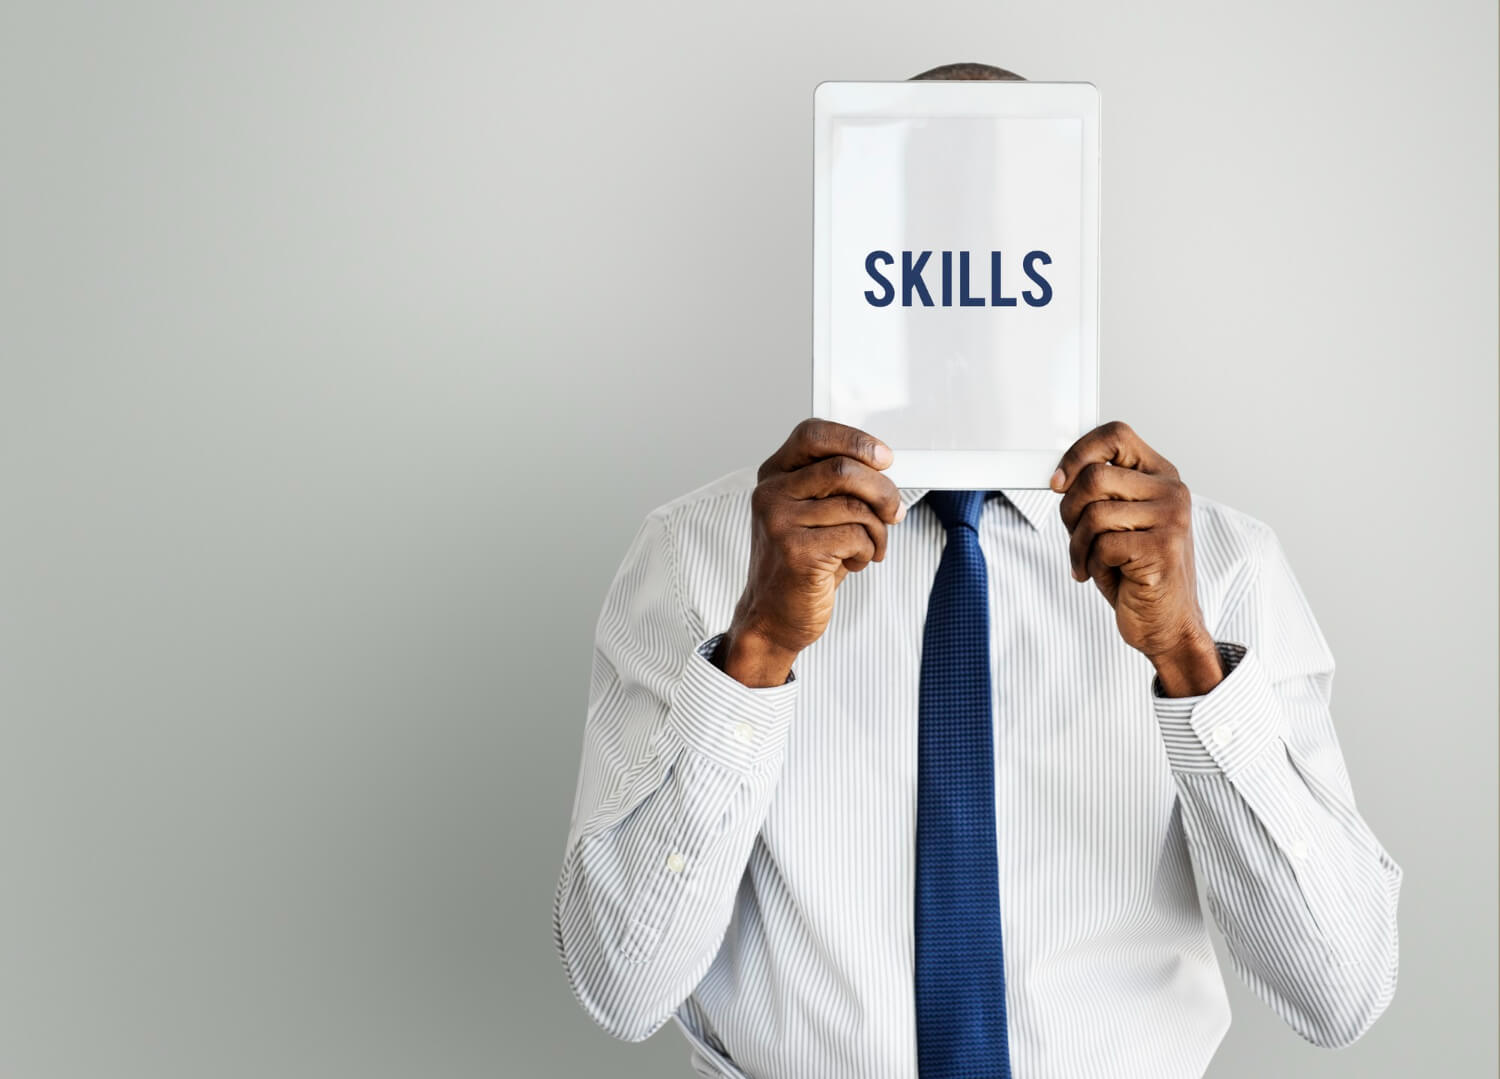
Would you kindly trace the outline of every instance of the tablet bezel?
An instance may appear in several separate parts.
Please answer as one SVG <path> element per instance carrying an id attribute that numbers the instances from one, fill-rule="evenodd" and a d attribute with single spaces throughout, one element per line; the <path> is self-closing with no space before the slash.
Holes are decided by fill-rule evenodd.
<path id="1" fill-rule="evenodd" d="M 1067 118 L 1083 121 L 1081 315 L 1080 336 L 1080 414 L 1085 422 L 1075 439 L 1099 424 L 1098 301 L 1099 281 L 1099 93 L 1090 82 L 1041 82 L 998 80 L 922 80 L 918 81 L 824 81 L 815 86 L 813 294 L 813 355 L 812 416 L 839 421 L 831 412 L 829 297 L 830 287 L 829 148 L 834 117 L 993 116 L 1003 118 Z M 894 461 L 884 472 L 898 487 L 952 489 L 1049 488 L 1049 477 L 1067 446 L 1003 450 L 939 450 L 906 448 L 893 444 Z"/>

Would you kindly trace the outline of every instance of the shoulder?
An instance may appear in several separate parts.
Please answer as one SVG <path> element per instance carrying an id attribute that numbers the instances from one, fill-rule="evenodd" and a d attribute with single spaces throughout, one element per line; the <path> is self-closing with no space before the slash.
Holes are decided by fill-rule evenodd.
<path id="1" fill-rule="evenodd" d="M 1270 525 L 1249 513 L 1206 495 L 1191 492 L 1194 534 L 1200 534 L 1231 548 L 1256 549 L 1268 538 L 1275 536 Z"/>
<path id="2" fill-rule="evenodd" d="M 741 512 L 748 508 L 750 495 L 758 481 L 758 466 L 746 466 L 723 475 L 655 507 L 648 516 L 662 518 L 675 528 L 686 523 Z"/>
<path id="3" fill-rule="evenodd" d="M 751 496 L 758 482 L 758 466 L 747 466 L 727 473 L 656 506 L 646 516 L 646 528 L 663 536 L 682 572 L 690 577 L 706 566 L 727 561 L 743 573 L 743 559 L 748 556 L 749 528 L 751 516 Z"/>
<path id="4" fill-rule="evenodd" d="M 1215 640 L 1239 642 L 1259 648 L 1262 662 L 1278 679 L 1297 674 L 1331 675 L 1335 667 L 1333 655 L 1280 537 L 1270 524 L 1246 512 L 1194 494 L 1194 559 L 1200 584 L 1210 578 L 1203 591 L 1214 598 L 1203 606 L 1206 616 L 1212 607 Z"/>
<path id="5" fill-rule="evenodd" d="M 1231 609 L 1260 578 L 1269 559 L 1275 556 L 1277 541 L 1275 533 L 1269 524 L 1247 512 L 1212 497 L 1193 492 L 1191 496 L 1194 562 L 1200 588 L 1211 607 L 1220 612 Z"/>
<path id="6" fill-rule="evenodd" d="M 679 597 L 695 633 L 702 637 L 728 626 L 736 602 L 744 586 L 750 546 L 751 496 L 758 482 L 759 466 L 748 466 L 724 474 L 655 507 L 647 516 L 649 526 L 660 533 L 665 544 Z"/>

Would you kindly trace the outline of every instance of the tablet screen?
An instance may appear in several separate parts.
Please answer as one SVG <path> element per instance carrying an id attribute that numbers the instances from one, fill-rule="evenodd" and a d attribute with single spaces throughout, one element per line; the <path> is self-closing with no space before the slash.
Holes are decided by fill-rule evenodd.
<path id="1" fill-rule="evenodd" d="M 1083 210 L 1084 128 L 1079 117 L 896 116 L 833 116 L 828 155 L 828 373 L 832 417 L 872 433 L 896 448 L 943 450 L 1001 450 L 1068 447 L 1080 433 L 1087 387 L 1082 386 L 1080 327 L 1084 295 Z"/>

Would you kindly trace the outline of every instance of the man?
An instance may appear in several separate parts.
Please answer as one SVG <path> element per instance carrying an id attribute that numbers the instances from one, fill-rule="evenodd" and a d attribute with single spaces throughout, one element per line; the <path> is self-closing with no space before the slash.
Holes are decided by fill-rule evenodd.
<path id="1" fill-rule="evenodd" d="M 1271 527 L 1187 489 L 1174 466 L 1123 422 L 1087 432 L 1062 457 L 1050 490 L 946 492 L 896 488 L 883 473 L 893 454 L 873 433 L 810 418 L 760 468 L 735 471 L 650 512 L 627 552 L 599 616 L 576 799 L 554 906 L 555 943 L 578 1002 L 612 1036 L 641 1041 L 675 1017 L 700 1075 L 762 1078 L 1197 1079 L 1230 1025 L 1228 1002 L 1195 887 L 1195 869 L 1239 976 L 1302 1037 L 1322 1047 L 1345 1047 L 1364 1033 L 1392 1000 L 1397 977 L 1397 903 L 1402 872 L 1358 814 L 1328 708 L 1335 662 Z M 916 78 L 1019 78 L 998 68 L 967 64 L 934 69 Z"/>

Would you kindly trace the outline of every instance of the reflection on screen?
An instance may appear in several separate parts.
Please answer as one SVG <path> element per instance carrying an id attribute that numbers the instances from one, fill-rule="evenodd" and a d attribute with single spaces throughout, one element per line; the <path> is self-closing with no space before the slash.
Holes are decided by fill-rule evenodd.
<path id="1" fill-rule="evenodd" d="M 830 418 L 862 428 L 900 449 L 1065 449 L 1080 433 L 1080 340 L 1082 122 L 1075 118 L 1007 118 L 958 116 L 917 118 L 836 118 L 830 160 Z"/>

